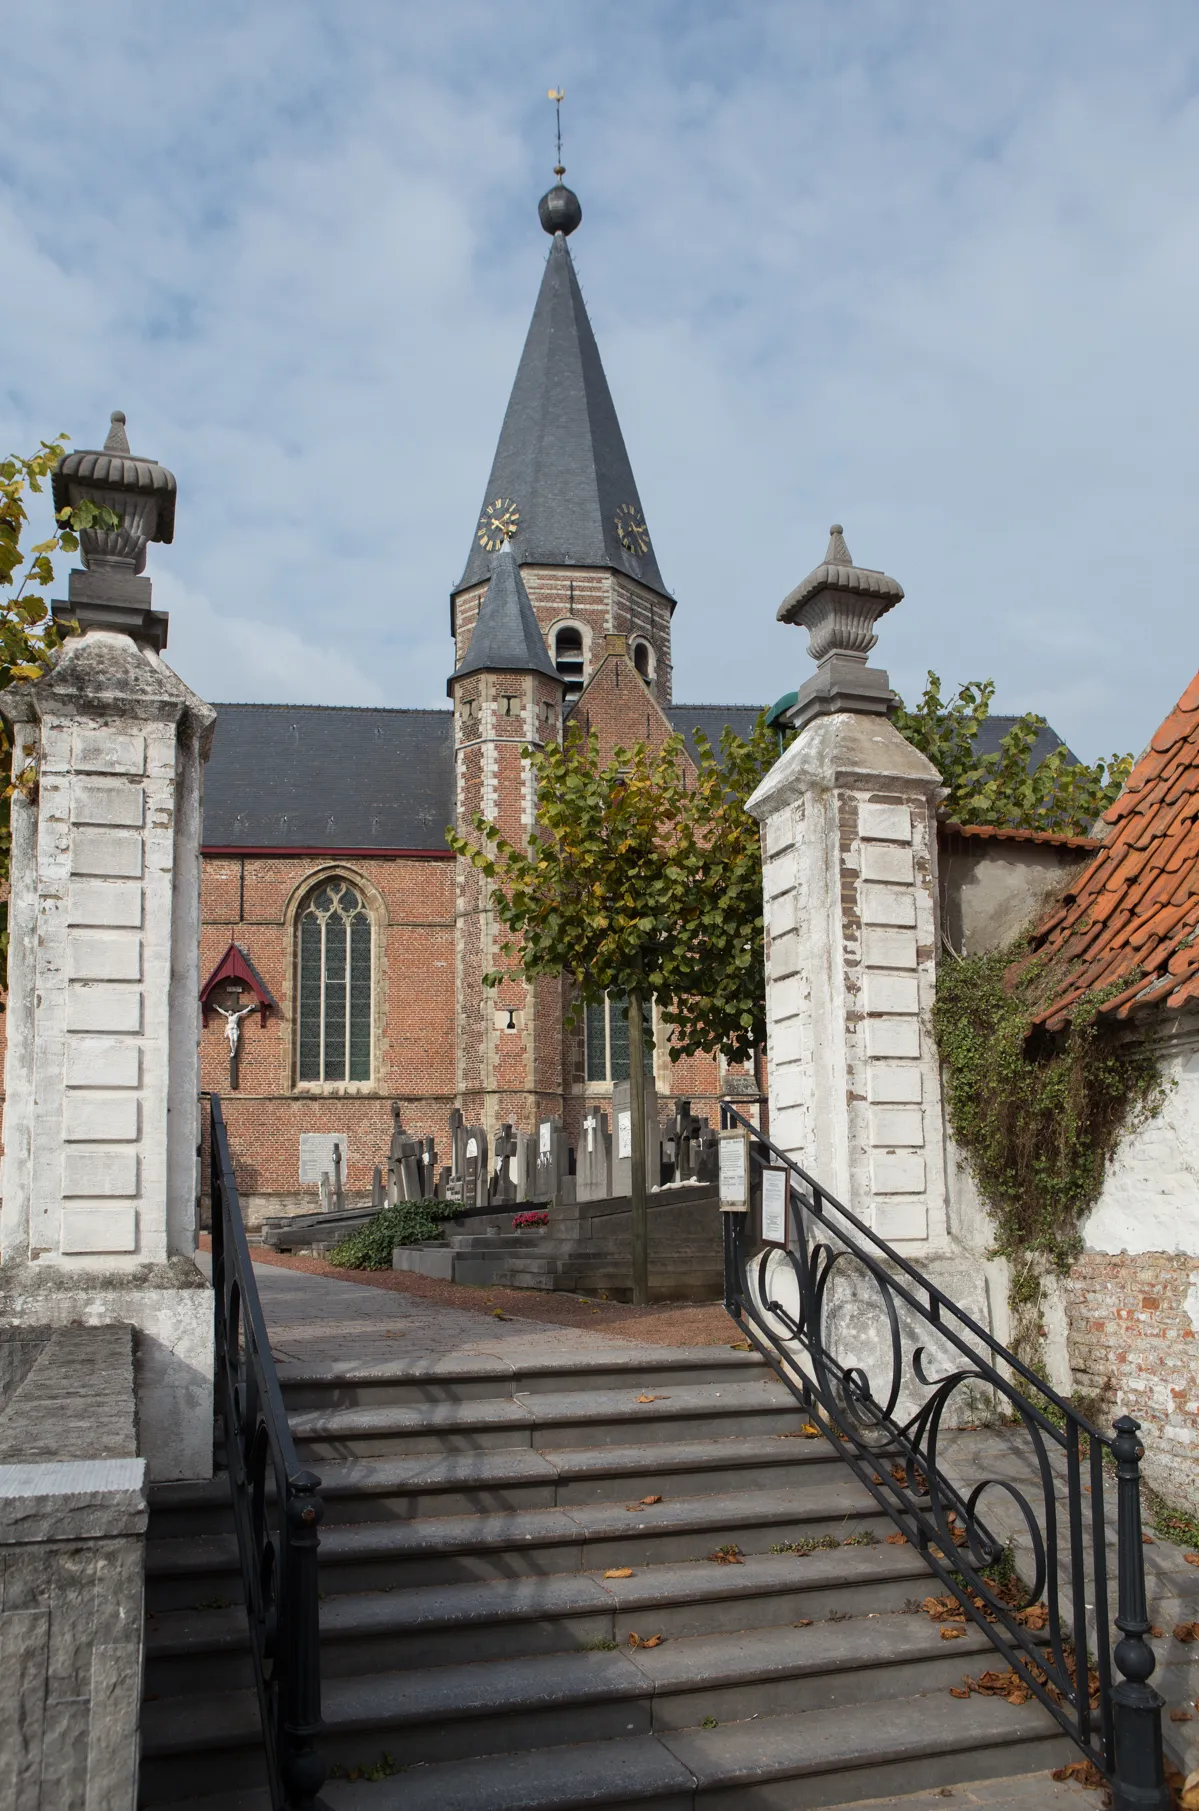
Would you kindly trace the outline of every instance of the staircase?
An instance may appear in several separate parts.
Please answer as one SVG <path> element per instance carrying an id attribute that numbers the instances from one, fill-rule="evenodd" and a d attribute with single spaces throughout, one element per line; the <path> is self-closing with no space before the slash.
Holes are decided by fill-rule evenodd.
<path id="1" fill-rule="evenodd" d="M 721 1349 L 630 1349 L 600 1364 L 538 1360 L 501 1376 L 486 1360 L 429 1361 L 347 1374 L 279 1366 L 298 1456 L 322 1476 L 325 1513 L 320 1552 L 324 1750 L 334 1770 L 322 1798 L 338 1811 L 566 1811 L 577 1806 L 666 1811 L 790 1811 L 1062 1764 L 1076 1752 L 1040 1707 L 991 1697 L 951 1698 L 948 1687 L 1001 1662 L 974 1627 L 950 1643 L 917 1605 L 934 1584 L 914 1548 L 886 1542 L 893 1529 L 823 1437 L 807 1437 L 795 1400 L 754 1355 Z M 227 1490 L 222 1481 L 156 1487 L 152 1494 L 141 1804 L 218 1811 L 268 1811 L 257 1712 Z M 741 1563 L 708 1557 L 735 1547 Z"/>

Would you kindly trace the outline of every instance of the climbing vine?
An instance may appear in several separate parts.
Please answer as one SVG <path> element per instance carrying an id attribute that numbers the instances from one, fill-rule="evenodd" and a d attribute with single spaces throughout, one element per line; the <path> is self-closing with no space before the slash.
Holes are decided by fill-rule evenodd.
<path id="1" fill-rule="evenodd" d="M 966 1156 L 996 1225 L 996 1253 L 1018 1262 L 1014 1295 L 1019 1300 L 1021 1276 L 1034 1292 L 1043 1267 L 1065 1270 L 1081 1247 L 1080 1225 L 1102 1189 L 1105 1169 L 1122 1135 L 1158 1110 L 1163 1090 L 1152 1052 L 1099 1020 L 1098 1011 L 1111 992 L 1083 996 L 1066 1031 L 1054 1037 L 1031 1029 L 1039 1007 L 1049 995 L 1050 975 L 1042 962 L 1028 965 L 1009 986 L 1006 972 L 1028 949 L 1023 937 L 1006 950 L 943 962 L 938 978 L 933 1024 L 945 1080 L 946 1107 L 955 1138 Z"/>

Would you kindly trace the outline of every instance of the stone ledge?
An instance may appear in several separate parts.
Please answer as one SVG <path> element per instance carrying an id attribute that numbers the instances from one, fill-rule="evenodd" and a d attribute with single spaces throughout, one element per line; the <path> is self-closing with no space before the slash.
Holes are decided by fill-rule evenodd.
<path id="1" fill-rule="evenodd" d="M 144 1534 L 147 1525 L 146 1460 L 138 1458 L 109 1459 L 0 1465 L 0 1544 L 22 1545 L 50 1541 L 56 1542 Z"/>

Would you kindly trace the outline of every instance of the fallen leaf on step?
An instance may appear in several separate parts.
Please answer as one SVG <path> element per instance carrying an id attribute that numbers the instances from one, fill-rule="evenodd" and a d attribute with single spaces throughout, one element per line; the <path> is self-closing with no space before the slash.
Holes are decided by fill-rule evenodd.
<path id="1" fill-rule="evenodd" d="M 940 1632 L 940 1638 L 944 1641 L 954 1640 L 962 1637 L 966 1632 L 964 1627 L 960 1626 L 944 1626 Z"/>
<path id="2" fill-rule="evenodd" d="M 1188 1711 L 1177 1709 L 1172 1709 L 1169 1713 L 1169 1720 L 1174 1723 L 1182 1723 L 1192 1721 L 1192 1714 Z"/>
<path id="3" fill-rule="evenodd" d="M 1052 1771 L 1050 1777 L 1056 1781 L 1071 1781 L 1083 1787 L 1098 1788 L 1105 1786 L 1107 1782 L 1094 1763 L 1084 1759 L 1079 1759 L 1061 1768 Z"/>
<path id="4" fill-rule="evenodd" d="M 1188 1774 L 1182 1788 L 1179 1804 L 1183 1811 L 1195 1811 L 1199 1804 L 1199 1769 Z"/>
<path id="5" fill-rule="evenodd" d="M 1188 1552 L 1183 1555 L 1185 1563 L 1194 1566 L 1199 1566 L 1199 1552 Z"/>
<path id="6" fill-rule="evenodd" d="M 709 1561 L 721 1564 L 743 1564 L 740 1546 L 730 1543 L 722 1546 L 707 1556 Z"/>
<path id="7" fill-rule="evenodd" d="M 666 1397 L 660 1397 L 656 1395 L 648 1393 L 643 1393 L 636 1398 L 636 1402 L 640 1404 L 651 1403 L 660 1399 L 669 1399 Z"/>
<path id="8" fill-rule="evenodd" d="M 1164 1635 L 1164 1631 L 1161 1627 L 1154 1625 L 1149 1632 L 1153 1639 L 1161 1639 Z"/>
<path id="9" fill-rule="evenodd" d="M 820 1430 L 816 1425 L 811 1422 L 806 1422 L 801 1427 L 800 1432 L 802 1437 L 811 1438 L 819 1437 Z"/>
<path id="10" fill-rule="evenodd" d="M 1149 1545 L 1156 1544 L 1152 1536 L 1143 1533 L 1142 1538 L 1142 1545 Z"/>
<path id="11" fill-rule="evenodd" d="M 812 1626 L 813 1619 L 808 1618 L 806 1619 L 801 1619 L 792 1626 L 799 1628 Z"/>
<path id="12" fill-rule="evenodd" d="M 492 1317 L 502 1321 L 508 1318 L 500 1309 L 497 1308 L 492 1310 Z"/>
<path id="13" fill-rule="evenodd" d="M 626 1505 L 626 1509 L 631 1512 L 645 1506 L 652 1506 L 661 1503 L 662 1499 L 661 1495 L 652 1495 Z"/>
<path id="14" fill-rule="evenodd" d="M 606 1570 L 603 1575 L 604 1579 L 614 1579 L 627 1578 L 632 1576 L 632 1568 L 625 1567 Z"/>
<path id="15" fill-rule="evenodd" d="M 881 1485 L 884 1481 L 878 1473 L 874 1473 L 871 1481 L 875 1485 Z"/>
<path id="16" fill-rule="evenodd" d="M 948 1694 L 958 1699 L 969 1699 L 970 1693 L 967 1688 L 951 1687 Z"/>
<path id="17" fill-rule="evenodd" d="M 664 1638 L 661 1633 L 644 1639 L 634 1632 L 630 1632 L 628 1639 L 628 1646 L 632 1649 L 653 1649 L 660 1645 Z"/>
<path id="18" fill-rule="evenodd" d="M 730 1342 L 729 1349 L 736 1351 L 748 1351 L 752 1350 L 751 1342 L 748 1339 L 736 1342 Z"/>
<path id="19" fill-rule="evenodd" d="M 1015 1613 L 1015 1619 L 1021 1626 L 1036 1631 L 1044 1630 L 1048 1625 L 1049 1615 L 1047 1604 L 1037 1603 Z"/>
<path id="20" fill-rule="evenodd" d="M 908 1544 L 908 1537 L 900 1531 L 886 1537 L 886 1544 L 899 1545 Z"/>
<path id="21" fill-rule="evenodd" d="M 1199 1623 L 1190 1622 L 1177 1625 L 1173 1631 L 1174 1638 L 1184 1644 L 1189 1645 L 1199 1638 Z"/>

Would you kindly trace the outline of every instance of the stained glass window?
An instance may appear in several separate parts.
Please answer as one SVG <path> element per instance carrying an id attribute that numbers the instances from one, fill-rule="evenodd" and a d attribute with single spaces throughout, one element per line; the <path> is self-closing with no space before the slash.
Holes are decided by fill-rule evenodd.
<path id="1" fill-rule="evenodd" d="M 587 1004 L 585 1025 L 586 1077 L 587 1081 L 610 1082 L 628 1080 L 630 1072 L 627 1002 L 624 996 L 609 994 L 604 1002 Z M 652 1008 L 645 1011 L 645 1068 L 648 1075 L 653 1069 Z"/>
<path id="2" fill-rule="evenodd" d="M 300 917 L 298 943 L 298 1078 L 302 1081 L 369 1081 L 371 1074 L 372 985 L 372 923 L 361 896 L 345 880 L 326 881 L 313 893 Z"/>

